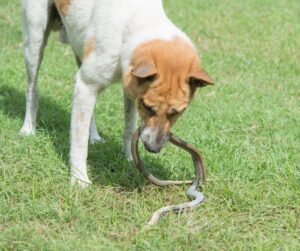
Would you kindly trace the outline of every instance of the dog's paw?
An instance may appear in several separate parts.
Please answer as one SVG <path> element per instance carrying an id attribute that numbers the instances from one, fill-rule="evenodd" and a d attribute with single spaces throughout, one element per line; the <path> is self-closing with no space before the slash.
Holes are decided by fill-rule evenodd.
<path id="1" fill-rule="evenodd" d="M 23 136 L 32 136 L 36 135 L 36 130 L 32 128 L 27 126 L 23 126 L 20 131 L 19 134 Z"/>
<path id="2" fill-rule="evenodd" d="M 71 176 L 71 187 L 76 187 L 76 186 L 80 188 L 81 189 L 85 189 L 89 187 L 92 183 L 90 180 L 82 180 L 77 178 L 73 176 Z"/>
<path id="3" fill-rule="evenodd" d="M 128 162 L 132 162 L 133 160 L 133 156 L 132 158 L 131 152 L 130 154 L 126 154 L 124 155 L 126 159 Z"/>
<path id="4" fill-rule="evenodd" d="M 105 141 L 101 136 L 97 134 L 98 135 L 91 135 L 89 138 L 89 140 L 90 144 L 95 145 L 93 144 L 101 143 L 105 143 Z"/>
<path id="5" fill-rule="evenodd" d="M 127 146 L 125 150 L 125 147 L 123 147 L 122 152 L 125 158 L 128 162 L 132 162 L 133 160 L 132 153 L 131 155 L 131 150 L 129 147 L 129 150 Z"/>

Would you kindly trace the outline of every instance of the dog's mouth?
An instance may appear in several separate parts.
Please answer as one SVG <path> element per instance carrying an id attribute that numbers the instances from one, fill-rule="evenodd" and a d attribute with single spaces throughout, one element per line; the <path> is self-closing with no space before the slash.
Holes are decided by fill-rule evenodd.
<path id="1" fill-rule="evenodd" d="M 157 127 L 145 127 L 140 129 L 140 138 L 144 145 L 144 147 L 148 152 L 153 153 L 159 153 L 161 150 L 169 140 L 170 136 L 170 132 L 165 132 L 159 129 L 158 125 Z"/>
<path id="2" fill-rule="evenodd" d="M 148 152 L 153 153 L 159 153 L 163 147 L 164 146 L 160 147 L 152 147 L 148 145 L 148 144 L 144 142 L 144 147 Z"/>
<path id="3" fill-rule="evenodd" d="M 148 152 L 153 153 L 159 153 L 164 147 L 169 140 L 170 136 L 170 133 L 166 133 L 162 136 L 154 138 L 156 139 L 151 140 L 150 141 L 148 137 L 141 137 L 141 139 L 144 145 L 144 147 Z"/>

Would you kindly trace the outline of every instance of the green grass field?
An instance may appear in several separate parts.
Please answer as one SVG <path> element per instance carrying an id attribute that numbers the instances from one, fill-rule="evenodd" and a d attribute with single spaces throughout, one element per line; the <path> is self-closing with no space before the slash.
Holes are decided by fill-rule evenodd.
<path id="1" fill-rule="evenodd" d="M 22 50 L 21 12 L 20 1 L 1 0 L 0 5 L 0 250 L 300 250 L 300 24 L 300 6 L 298 0 L 226 0 L 222 1 L 186 0 L 165 0 L 166 9 L 172 20 L 192 37 L 202 56 L 203 65 L 216 81 L 216 85 L 199 91 L 190 108 L 178 122 L 173 131 L 179 136 L 196 145 L 202 152 L 206 160 L 209 181 L 202 187 L 207 201 L 196 210 L 179 215 L 172 214 L 162 218 L 159 224 L 152 228 L 144 228 L 153 211 L 165 205 L 186 201 L 186 186 L 163 188 L 152 186 L 144 180 L 131 164 L 124 160 L 121 153 L 123 124 L 122 101 L 122 88 L 120 84 L 111 86 L 100 96 L 96 109 L 97 126 L 107 143 L 90 146 L 88 160 L 90 177 L 94 183 L 89 189 L 82 191 L 70 189 L 68 164 L 70 111 L 76 65 L 69 47 L 59 43 L 57 33 L 51 36 L 40 73 L 40 105 L 38 117 L 38 132 L 36 137 L 23 137 L 18 135 L 25 111 L 25 91 L 27 83 Z M 159 156 L 143 153 L 145 161 L 159 177 L 178 179 L 193 177 L 193 168 L 189 156 L 172 146 L 168 146 Z"/>

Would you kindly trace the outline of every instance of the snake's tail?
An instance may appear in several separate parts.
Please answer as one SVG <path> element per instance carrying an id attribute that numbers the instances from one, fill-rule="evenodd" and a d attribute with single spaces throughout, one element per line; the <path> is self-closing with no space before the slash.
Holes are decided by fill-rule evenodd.
<path id="1" fill-rule="evenodd" d="M 151 226 L 156 224 L 159 220 L 161 215 L 168 214 L 166 213 L 172 212 L 179 213 L 184 211 L 185 210 L 196 208 L 198 206 L 203 202 L 204 202 L 205 198 L 203 194 L 204 193 L 198 192 L 200 191 L 195 190 L 195 187 L 191 186 L 188 191 L 187 194 L 189 196 L 195 198 L 195 199 L 189 202 L 184 203 L 176 205 L 174 205 L 163 207 L 154 212 L 148 224 L 149 225 Z"/>

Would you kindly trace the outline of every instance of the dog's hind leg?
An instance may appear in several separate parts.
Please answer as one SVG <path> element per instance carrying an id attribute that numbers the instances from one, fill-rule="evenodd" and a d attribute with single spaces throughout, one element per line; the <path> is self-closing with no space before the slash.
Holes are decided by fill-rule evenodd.
<path id="1" fill-rule="evenodd" d="M 38 107 L 38 94 L 37 85 L 38 73 L 42 59 L 44 50 L 51 28 L 52 15 L 51 6 L 49 6 L 49 0 L 22 0 L 23 20 L 23 29 L 24 47 L 25 61 L 28 78 L 28 86 L 26 96 L 26 112 L 24 122 L 20 133 L 23 135 L 34 135 L 36 132 L 36 119 Z"/>
<path id="2" fill-rule="evenodd" d="M 125 156 L 128 160 L 132 160 L 131 147 L 131 140 L 134 133 L 137 127 L 137 109 L 136 109 L 134 101 L 130 100 L 124 93 L 124 110 L 125 124 L 123 140 L 123 151 Z"/>

